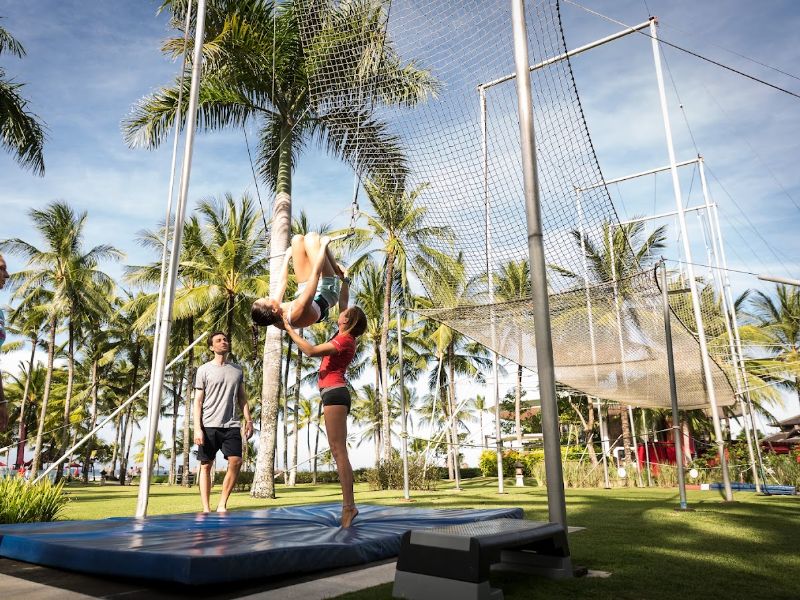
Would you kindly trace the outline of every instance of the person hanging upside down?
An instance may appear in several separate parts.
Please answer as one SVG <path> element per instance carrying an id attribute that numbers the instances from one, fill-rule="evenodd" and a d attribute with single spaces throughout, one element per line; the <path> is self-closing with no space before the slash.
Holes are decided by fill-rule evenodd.
<path id="1" fill-rule="evenodd" d="M 343 500 L 341 526 L 345 528 L 349 527 L 358 514 L 354 499 L 352 468 L 348 457 L 347 440 L 347 417 L 350 411 L 351 398 L 345 374 L 356 353 L 357 338 L 367 330 L 367 318 L 362 309 L 356 306 L 341 310 L 337 322 L 339 330 L 335 336 L 323 344 L 313 345 L 306 341 L 285 319 L 284 326 L 286 331 L 304 354 L 311 357 L 322 356 L 319 372 L 318 383 L 324 411 L 324 424 L 332 455 L 336 464 L 342 491 Z"/>
<path id="2" fill-rule="evenodd" d="M 303 235 L 294 235 L 291 244 L 291 253 L 287 253 L 281 270 L 277 296 L 268 298 L 260 298 L 253 303 L 251 314 L 253 322 L 260 326 L 274 325 L 279 328 L 284 328 L 284 320 L 296 328 L 303 328 L 326 319 L 331 307 L 338 303 L 342 311 L 346 308 L 349 300 L 349 281 L 345 269 L 334 260 L 328 246 L 331 238 L 313 233 Z M 289 264 L 291 260 L 298 283 L 297 294 L 292 301 L 282 302 L 288 283 Z"/>

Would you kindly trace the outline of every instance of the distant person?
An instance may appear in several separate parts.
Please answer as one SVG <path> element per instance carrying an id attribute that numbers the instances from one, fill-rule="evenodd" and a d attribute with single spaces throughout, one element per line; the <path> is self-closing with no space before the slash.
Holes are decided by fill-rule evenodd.
<path id="1" fill-rule="evenodd" d="M 228 464 L 217 509 L 219 513 L 227 513 L 227 501 L 234 487 L 242 465 L 242 439 L 240 429 L 241 425 L 236 413 L 237 405 L 245 420 L 245 432 L 247 439 L 253 435 L 253 425 L 245 391 L 242 368 L 226 360 L 230 347 L 229 340 L 224 332 L 213 332 L 208 340 L 215 357 L 198 368 L 195 376 L 194 419 L 194 440 L 198 447 L 198 457 L 200 461 L 199 485 L 203 512 L 210 513 L 210 494 L 213 466 L 217 453 L 221 450 Z"/>
<path id="2" fill-rule="evenodd" d="M 310 357 L 322 356 L 319 372 L 318 382 L 324 413 L 324 423 L 331 452 L 336 464 L 341 486 L 343 499 L 341 526 L 345 528 L 350 527 L 358 512 L 354 499 L 352 468 L 349 459 L 347 445 L 347 419 L 351 405 L 351 397 L 346 378 L 346 372 L 355 355 L 358 337 L 367 330 L 367 317 L 361 308 L 354 306 L 341 311 L 337 323 L 339 330 L 330 341 L 315 346 L 306 341 L 285 319 L 284 328 L 303 353 Z"/>
<path id="3" fill-rule="evenodd" d="M 2 373 L 0 373 L 0 432 L 5 432 L 8 426 L 8 402 L 5 398 L 2 381 Z M 6 261 L 0 253 L 0 289 L 3 289 L 9 276 Z M 6 340 L 5 316 L 3 311 L 0 307 L 0 349 Z"/>
<path id="4" fill-rule="evenodd" d="M 284 319 L 294 328 L 302 328 L 326 320 L 330 309 L 337 304 L 347 306 L 349 293 L 346 270 L 333 259 L 329 249 L 330 238 L 313 233 L 303 235 L 294 235 L 291 244 L 291 253 L 287 253 L 279 277 L 278 291 L 275 298 L 260 298 L 253 303 L 251 313 L 253 324 L 261 326 L 274 325 L 282 329 Z M 288 283 L 289 261 L 293 263 L 294 272 L 298 283 L 298 288 L 294 299 L 288 302 L 282 302 Z"/>

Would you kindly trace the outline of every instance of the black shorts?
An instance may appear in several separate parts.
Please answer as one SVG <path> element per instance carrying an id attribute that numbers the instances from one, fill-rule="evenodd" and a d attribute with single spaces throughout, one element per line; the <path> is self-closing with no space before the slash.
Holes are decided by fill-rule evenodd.
<path id="1" fill-rule="evenodd" d="M 330 388 L 323 391 L 321 397 L 323 406 L 342 405 L 347 407 L 349 415 L 351 404 L 351 399 L 350 392 L 348 387 L 338 387 L 334 388 Z"/>
<path id="2" fill-rule="evenodd" d="M 203 427 L 203 444 L 198 446 L 198 459 L 202 462 L 212 462 L 215 460 L 217 453 L 221 450 L 225 459 L 232 457 L 242 457 L 242 439 L 239 427 L 224 428 L 210 427 Z"/>
<path id="3" fill-rule="evenodd" d="M 320 310 L 320 316 L 316 323 L 319 323 L 327 320 L 329 313 L 330 307 L 326 299 L 322 295 L 318 294 L 318 295 L 314 297 L 313 301 L 316 302 Z"/>

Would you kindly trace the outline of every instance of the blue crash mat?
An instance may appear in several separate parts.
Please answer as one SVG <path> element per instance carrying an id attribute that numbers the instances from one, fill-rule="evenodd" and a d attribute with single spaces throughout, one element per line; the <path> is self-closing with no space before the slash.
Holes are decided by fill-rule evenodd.
<path id="1" fill-rule="evenodd" d="M 0 556 L 41 565 L 96 574 L 162 580 L 194 585 L 228 582 L 336 568 L 381 560 L 398 555 L 402 534 L 407 530 L 506 518 L 522 519 L 523 511 L 519 508 L 474 510 L 466 509 L 423 509 L 367 505 L 359 505 L 360 512 L 351 529 L 342 529 L 339 525 L 341 505 L 337 503 L 230 512 L 225 515 L 199 513 L 155 516 L 142 519 L 130 518 L 7 525 L 0 525 Z"/>

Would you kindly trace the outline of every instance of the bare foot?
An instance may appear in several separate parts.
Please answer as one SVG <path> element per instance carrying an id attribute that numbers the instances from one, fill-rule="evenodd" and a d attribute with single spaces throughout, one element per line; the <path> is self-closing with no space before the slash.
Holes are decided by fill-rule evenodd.
<path id="1" fill-rule="evenodd" d="M 228 512 L 226 507 L 222 506 L 221 506 L 217 508 L 216 512 L 220 514 L 225 514 Z"/>
<path id="2" fill-rule="evenodd" d="M 358 508 L 354 505 L 345 505 L 342 507 L 341 528 L 349 528 L 355 518 L 359 513 Z"/>

